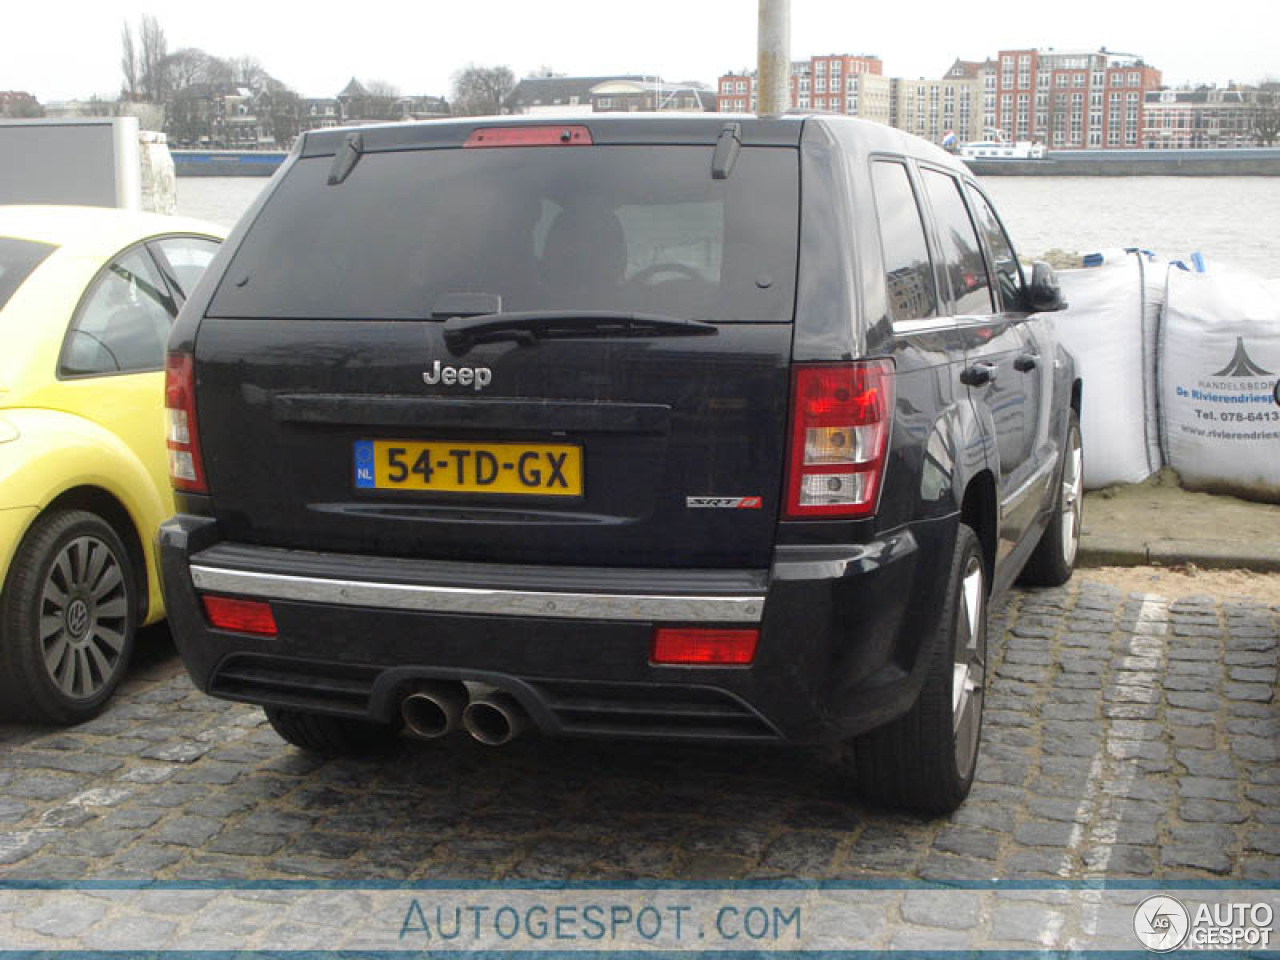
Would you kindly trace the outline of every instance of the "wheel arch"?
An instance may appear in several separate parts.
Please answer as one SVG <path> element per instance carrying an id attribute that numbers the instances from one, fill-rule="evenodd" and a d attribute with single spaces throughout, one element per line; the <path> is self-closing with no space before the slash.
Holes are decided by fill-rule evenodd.
<path id="1" fill-rule="evenodd" d="M 987 576 L 987 591 L 991 591 L 994 581 L 996 554 L 998 539 L 998 518 L 997 495 L 995 480 L 990 470 L 982 470 L 973 476 L 966 486 L 961 504 L 960 521 L 974 531 L 980 543 Z"/>
<path id="2" fill-rule="evenodd" d="M 28 522 L 17 538 L 20 543 L 37 519 L 56 509 L 82 508 L 103 516 L 125 543 L 137 575 L 140 600 L 137 619 L 140 625 L 157 619 L 163 612 L 157 555 L 151 540 L 160 523 L 174 512 L 170 492 L 158 487 L 152 471 L 133 449 L 114 434 L 92 421 L 64 412 L 34 408 L 6 409 L 5 418 L 19 429 L 20 437 L 1 446 L 0 502 L 34 509 Z"/>
<path id="3" fill-rule="evenodd" d="M 75 509 L 83 510 L 99 516 L 110 525 L 123 542 L 131 562 L 140 575 L 138 579 L 137 620 L 140 625 L 146 622 L 152 609 L 152 587 L 153 565 L 150 561 L 151 554 L 144 546 L 133 517 L 123 503 L 105 488 L 89 485 L 83 485 L 68 489 L 59 494 L 38 514 L 36 519 L 56 511 Z"/>

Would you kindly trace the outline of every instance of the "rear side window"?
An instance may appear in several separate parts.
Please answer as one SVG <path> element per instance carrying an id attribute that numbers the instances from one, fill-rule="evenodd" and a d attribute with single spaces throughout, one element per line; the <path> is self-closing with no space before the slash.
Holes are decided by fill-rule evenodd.
<path id="1" fill-rule="evenodd" d="M 0 236 L 0 310 L 4 307 L 23 282 L 45 258 L 57 249 L 54 245 Z"/>
<path id="2" fill-rule="evenodd" d="M 993 310 L 989 279 L 976 232 L 963 198 L 960 182 L 954 177 L 931 169 L 924 169 L 923 177 L 933 213 L 957 315 L 989 315 Z"/>
<path id="3" fill-rule="evenodd" d="M 593 310 L 647 313 L 720 322 L 790 321 L 794 297 L 798 219 L 798 150 L 778 148 L 745 148 L 727 179 L 713 180 L 711 146 L 598 146 L 579 148 L 440 149 L 365 154 L 341 185 L 327 185 L 331 157 L 298 160 L 258 216 L 231 262 L 207 313 L 210 317 L 430 320 L 434 305 L 450 294 L 482 293 L 500 297 L 502 311 Z"/>
<path id="4" fill-rule="evenodd" d="M 983 194 L 970 186 L 969 193 L 976 216 L 991 253 L 996 274 L 997 292 L 1001 309 L 1005 311 L 1017 311 L 1025 309 L 1024 282 L 1020 266 L 1011 243 L 997 215 Z"/>
<path id="5" fill-rule="evenodd" d="M 197 237 L 170 237 L 150 242 L 152 249 L 158 252 L 171 280 L 183 298 L 188 296 L 217 252 L 219 243 L 206 239 Z"/>
<path id="6" fill-rule="evenodd" d="M 59 370 L 61 376 L 85 376 L 158 370 L 162 368 L 169 329 L 176 312 L 176 306 L 156 266 L 143 246 L 137 246 L 114 259 L 91 287 L 67 334 Z"/>
<path id="7" fill-rule="evenodd" d="M 875 161 L 872 166 L 873 183 L 892 321 L 897 322 L 935 317 L 938 311 L 935 278 L 918 203 L 905 164 L 889 161 Z"/>

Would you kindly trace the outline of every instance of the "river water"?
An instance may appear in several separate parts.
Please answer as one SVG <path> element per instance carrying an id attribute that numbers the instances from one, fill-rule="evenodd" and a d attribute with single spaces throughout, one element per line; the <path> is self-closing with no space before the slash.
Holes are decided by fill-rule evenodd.
<path id="1" fill-rule="evenodd" d="M 1280 278 L 1280 177 L 988 177 L 982 182 L 998 207 L 1021 255 L 1035 257 L 1052 248 L 1083 253 L 1114 247 L 1139 246 L 1173 259 L 1188 259 L 1195 250 L 1203 253 L 1211 271 L 1215 263 L 1238 265 L 1268 278 Z M 229 226 L 234 223 L 268 182 L 266 178 L 179 178 L 178 183 L 178 212 Z"/>

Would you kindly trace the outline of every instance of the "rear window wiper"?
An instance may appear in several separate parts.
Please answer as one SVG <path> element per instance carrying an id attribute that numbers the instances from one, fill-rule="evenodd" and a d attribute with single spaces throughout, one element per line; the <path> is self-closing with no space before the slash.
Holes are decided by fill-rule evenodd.
<path id="1" fill-rule="evenodd" d="M 499 313 L 483 315 L 451 317 L 443 323 L 445 344 L 455 353 L 465 352 L 475 344 L 511 340 L 530 346 L 538 340 L 595 337 L 655 337 L 716 335 L 719 329 L 713 324 L 697 320 L 628 312 L 581 310 L 561 310 Z"/>

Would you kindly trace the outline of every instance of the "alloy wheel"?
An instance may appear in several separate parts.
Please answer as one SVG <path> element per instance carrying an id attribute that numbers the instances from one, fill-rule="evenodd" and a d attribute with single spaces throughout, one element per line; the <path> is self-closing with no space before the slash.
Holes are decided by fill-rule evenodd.
<path id="1" fill-rule="evenodd" d="M 40 643 L 45 667 L 51 680 L 64 695 L 80 701 L 91 698 L 107 686 L 121 666 L 121 659 L 125 649 L 129 599 L 122 563 L 105 541 L 93 536 L 81 536 L 70 541 L 59 552 L 50 566 L 42 589 L 39 620 Z"/>
<path id="2" fill-rule="evenodd" d="M 1083 458 L 1079 434 L 1073 429 L 1069 434 L 1069 446 L 1063 468 L 1060 511 L 1061 535 L 1063 558 L 1068 568 L 1073 566 L 1078 548 L 1083 508 L 1082 488 L 1083 484 Z"/>
<path id="3" fill-rule="evenodd" d="M 952 694 L 952 714 L 955 745 L 956 770 L 963 777 L 968 777 L 976 761 L 985 687 L 985 588 L 982 561 L 975 555 L 969 555 L 962 579 L 955 631 Z"/>

